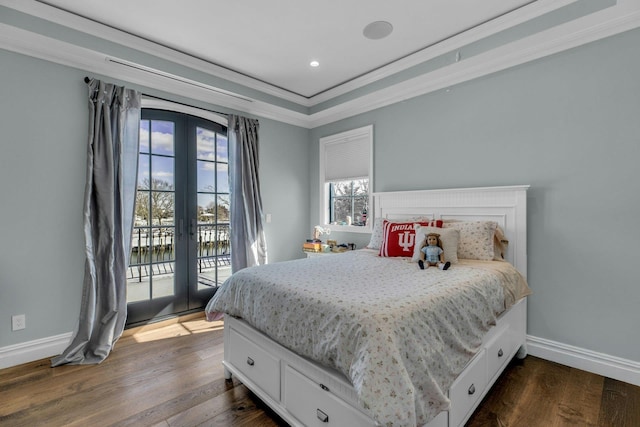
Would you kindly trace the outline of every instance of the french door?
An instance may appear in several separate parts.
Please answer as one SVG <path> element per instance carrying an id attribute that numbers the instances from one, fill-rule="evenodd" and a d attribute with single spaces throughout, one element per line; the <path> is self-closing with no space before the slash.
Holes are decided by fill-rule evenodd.
<path id="1" fill-rule="evenodd" d="M 215 292 L 216 288 L 231 274 L 230 260 L 228 158 L 228 145 L 225 127 L 213 122 L 181 113 L 159 110 L 143 109 L 141 117 L 139 165 L 134 226 L 132 237 L 130 265 L 127 279 L 128 325 L 202 308 Z"/>

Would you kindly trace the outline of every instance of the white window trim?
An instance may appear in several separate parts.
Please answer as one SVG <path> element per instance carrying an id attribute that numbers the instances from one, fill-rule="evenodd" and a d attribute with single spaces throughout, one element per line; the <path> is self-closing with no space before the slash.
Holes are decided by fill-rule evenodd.
<path id="1" fill-rule="evenodd" d="M 319 143 L 319 206 L 320 210 L 319 215 L 319 223 L 324 227 L 328 228 L 332 231 L 340 232 L 371 233 L 373 220 L 372 216 L 373 208 L 373 124 L 363 127 L 320 138 Z M 368 203 L 369 209 L 369 218 L 366 226 L 337 225 L 329 223 L 329 206 L 328 185 L 325 181 L 325 148 L 327 144 L 343 141 L 347 141 L 353 138 L 361 138 L 363 137 L 368 138 L 369 144 L 369 172 L 368 176 L 369 182 L 369 199 Z"/>

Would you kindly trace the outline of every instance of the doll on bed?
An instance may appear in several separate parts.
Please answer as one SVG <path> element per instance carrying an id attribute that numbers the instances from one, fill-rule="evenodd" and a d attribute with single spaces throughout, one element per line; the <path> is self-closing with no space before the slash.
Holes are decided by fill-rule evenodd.
<path id="1" fill-rule="evenodd" d="M 442 270 L 447 270 L 451 265 L 449 261 L 445 262 L 444 259 L 444 252 L 440 238 L 440 235 L 436 233 L 430 233 L 426 235 L 425 240 L 421 248 L 420 259 L 418 262 L 420 269 L 424 269 L 430 266 L 436 266 Z"/>

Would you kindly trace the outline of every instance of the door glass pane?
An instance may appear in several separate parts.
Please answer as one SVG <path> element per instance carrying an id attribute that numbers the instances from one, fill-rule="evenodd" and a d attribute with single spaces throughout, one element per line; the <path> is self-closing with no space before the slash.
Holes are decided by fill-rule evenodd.
<path id="1" fill-rule="evenodd" d="M 141 120 L 140 125 L 140 144 L 139 149 L 140 153 L 149 153 L 150 141 L 150 121 L 146 120 Z"/>
<path id="2" fill-rule="evenodd" d="M 228 208 L 224 208 L 220 202 L 220 191 L 228 192 L 227 141 L 225 137 L 211 130 L 198 127 L 196 131 L 197 147 L 197 206 L 198 218 L 197 277 L 197 290 L 202 290 L 218 286 L 226 273 L 221 274 L 222 271 L 230 270 L 230 263 L 228 229 Z M 227 223 L 222 225 L 223 218 Z"/>
<path id="3" fill-rule="evenodd" d="M 216 161 L 216 132 L 204 128 L 196 127 L 197 139 L 197 159 L 201 160 Z"/>
<path id="4" fill-rule="evenodd" d="M 207 224 L 214 225 L 216 222 L 216 215 L 215 194 L 199 193 L 197 197 L 199 218 L 198 219 L 198 224 Z"/>
<path id="5" fill-rule="evenodd" d="M 218 135 L 217 139 L 216 152 L 217 166 L 216 170 L 217 182 L 217 193 L 229 193 L 228 156 L 228 141 L 226 135 Z"/>
<path id="6" fill-rule="evenodd" d="M 164 262 L 162 263 L 153 264 L 153 279 L 152 294 L 151 298 L 154 299 L 164 297 L 173 296 L 175 292 L 174 287 L 174 282 L 175 262 Z"/>
<path id="7" fill-rule="evenodd" d="M 228 194 L 219 194 L 217 198 L 218 223 L 226 225 L 228 227 L 230 219 L 230 199 Z"/>
<path id="8" fill-rule="evenodd" d="M 155 156 L 151 156 L 151 173 L 153 189 L 164 190 L 173 190 L 174 186 L 174 157 L 163 157 L 153 155 Z"/>
<path id="9" fill-rule="evenodd" d="M 167 226 L 171 226 L 175 224 L 174 217 L 175 196 L 173 192 L 163 191 L 151 191 L 151 219 L 152 225 Z"/>
<path id="10" fill-rule="evenodd" d="M 128 268 L 127 287 L 127 303 L 143 301 L 150 299 L 149 290 L 150 292 L 150 276 L 147 265 L 133 265 Z"/>
<path id="11" fill-rule="evenodd" d="M 229 193 L 228 165 L 229 164 L 223 163 L 217 163 L 217 168 L 216 172 L 217 178 L 217 187 L 218 193 Z"/>
<path id="12" fill-rule="evenodd" d="M 151 123 L 151 140 L 152 154 L 174 156 L 175 123 L 168 121 L 152 120 Z"/>
<path id="13" fill-rule="evenodd" d="M 138 190 L 143 189 L 150 189 L 150 156 L 146 154 L 140 154 L 139 158 L 138 171 Z"/>
<path id="14" fill-rule="evenodd" d="M 228 163 L 228 143 L 226 135 L 217 135 L 217 143 L 216 147 L 217 161 L 220 162 Z"/>
<path id="15" fill-rule="evenodd" d="M 231 274 L 230 251 L 231 253 L 230 242 L 230 231 L 228 221 L 226 224 L 220 223 L 217 228 L 218 242 L 219 242 L 217 247 L 218 251 L 218 257 L 217 280 L 219 284 L 222 284 Z"/>
<path id="16" fill-rule="evenodd" d="M 197 180 L 198 184 L 197 191 L 200 192 L 215 192 L 215 169 L 216 165 L 215 162 L 197 160 Z"/>
<path id="17" fill-rule="evenodd" d="M 175 160 L 174 156 L 175 126 L 173 122 L 152 120 L 141 120 L 140 129 L 141 142 L 139 159 L 134 228 L 131 240 L 130 264 L 127 276 L 127 302 L 138 302 L 175 294 L 174 282 L 175 262 Z"/>
<path id="18" fill-rule="evenodd" d="M 175 265 L 174 238 L 175 235 L 173 227 L 152 227 L 151 254 L 150 253 L 151 262 L 151 269 L 153 278 L 152 299 L 167 296 L 172 296 L 174 292 L 173 284 L 174 280 Z"/>

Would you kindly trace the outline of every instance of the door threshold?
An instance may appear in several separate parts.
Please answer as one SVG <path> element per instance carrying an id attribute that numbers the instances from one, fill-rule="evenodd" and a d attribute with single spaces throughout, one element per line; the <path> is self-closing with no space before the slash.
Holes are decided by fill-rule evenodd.
<path id="1" fill-rule="evenodd" d="M 134 324 L 130 326 L 127 326 L 123 332 L 122 337 L 135 335 L 135 334 L 161 328 L 174 324 L 180 323 L 184 323 L 206 317 L 203 309 L 196 312 L 179 315 L 175 315 L 168 318 L 164 318 L 156 320 L 151 319 L 143 324 Z"/>

